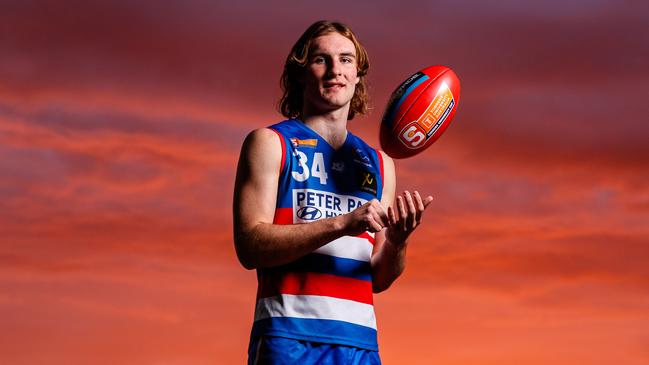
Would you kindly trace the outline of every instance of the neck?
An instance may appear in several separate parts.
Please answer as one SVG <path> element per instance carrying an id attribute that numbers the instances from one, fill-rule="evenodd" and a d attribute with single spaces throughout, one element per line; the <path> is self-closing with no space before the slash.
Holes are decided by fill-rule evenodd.
<path id="1" fill-rule="evenodd" d="M 347 107 L 320 114 L 311 114 L 305 109 L 303 114 L 302 121 L 317 133 L 331 145 L 336 150 L 344 144 L 347 134 L 347 125 L 348 107 Z"/>

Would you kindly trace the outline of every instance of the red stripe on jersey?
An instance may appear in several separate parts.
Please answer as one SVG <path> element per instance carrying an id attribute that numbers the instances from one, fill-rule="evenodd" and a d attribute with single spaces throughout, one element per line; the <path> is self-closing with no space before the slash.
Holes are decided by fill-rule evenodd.
<path id="1" fill-rule="evenodd" d="M 276 296 L 281 294 L 302 295 L 312 295 L 325 296 L 354 301 L 369 304 L 373 304 L 372 291 L 372 283 L 367 281 L 341 277 L 333 275 L 310 272 L 303 272 L 273 273 L 265 272 L 260 276 L 257 297 L 257 299 Z"/>
<path id="2" fill-rule="evenodd" d="M 273 129 L 269 129 L 271 130 L 277 134 L 280 140 L 281 146 L 282 157 L 281 161 L 280 172 L 280 176 L 283 171 L 285 163 L 286 157 L 286 151 L 285 153 L 286 148 L 284 139 L 281 134 L 277 131 Z"/>
<path id="3" fill-rule="evenodd" d="M 276 208 L 273 223 L 282 225 L 293 224 L 293 209 L 291 208 Z"/>
<path id="4" fill-rule="evenodd" d="M 375 238 L 372 236 L 367 232 L 364 232 L 357 236 L 357 237 L 361 238 L 366 239 L 373 245 L 375 244 Z"/>

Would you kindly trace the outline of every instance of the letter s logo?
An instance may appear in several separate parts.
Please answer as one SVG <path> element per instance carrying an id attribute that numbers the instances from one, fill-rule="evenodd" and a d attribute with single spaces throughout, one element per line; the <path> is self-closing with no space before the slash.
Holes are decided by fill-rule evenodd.
<path id="1" fill-rule="evenodd" d="M 401 136 L 407 147 L 416 148 L 424 141 L 426 136 L 420 131 L 419 131 L 415 125 L 411 125 L 402 131 Z"/>

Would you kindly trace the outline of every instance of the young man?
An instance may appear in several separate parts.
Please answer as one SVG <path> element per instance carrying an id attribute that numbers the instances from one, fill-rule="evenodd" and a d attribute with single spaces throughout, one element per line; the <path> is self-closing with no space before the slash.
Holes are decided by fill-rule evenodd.
<path id="1" fill-rule="evenodd" d="M 385 290 L 404 270 L 407 239 L 420 223 L 422 214 L 432 200 L 407 191 L 395 198 L 395 175 L 393 162 L 387 155 L 370 147 L 347 130 L 347 122 L 357 114 L 365 112 L 367 100 L 364 79 L 369 65 L 366 52 L 348 26 L 335 22 L 319 21 L 310 26 L 293 47 L 287 59 L 282 79 L 284 94 L 280 106 L 282 114 L 291 119 L 252 132 L 244 141 L 238 166 L 234 198 L 234 234 L 236 251 L 241 264 L 248 269 L 257 269 L 258 279 L 257 301 L 249 351 L 249 363 L 310 364 L 315 363 L 354 364 L 379 363 L 375 318 L 371 295 Z"/>

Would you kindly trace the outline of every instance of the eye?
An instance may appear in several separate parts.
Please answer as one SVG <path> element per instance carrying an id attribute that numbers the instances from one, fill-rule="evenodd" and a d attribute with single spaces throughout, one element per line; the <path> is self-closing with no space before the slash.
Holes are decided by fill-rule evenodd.
<path id="1" fill-rule="evenodd" d="M 341 60 L 342 63 L 353 63 L 353 59 L 350 57 L 342 57 Z"/>
<path id="2" fill-rule="evenodd" d="M 312 63 L 317 64 L 324 64 L 326 62 L 324 57 L 320 56 L 316 56 L 312 61 Z"/>

